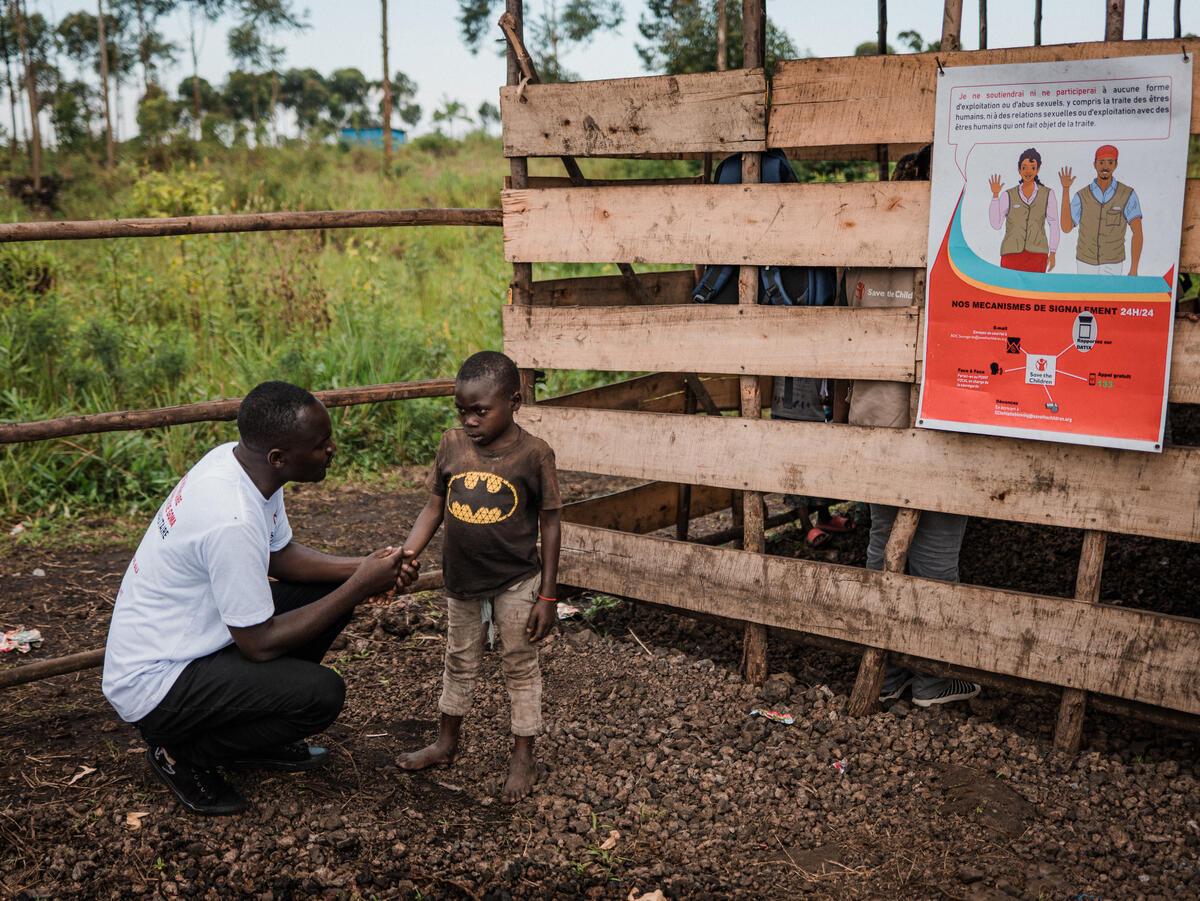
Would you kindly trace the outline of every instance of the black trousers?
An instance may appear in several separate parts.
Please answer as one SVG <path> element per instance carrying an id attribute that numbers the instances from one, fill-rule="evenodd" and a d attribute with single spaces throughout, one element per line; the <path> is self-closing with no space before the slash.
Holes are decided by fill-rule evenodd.
<path id="1" fill-rule="evenodd" d="M 328 727 L 343 709 L 346 685 L 336 672 L 320 665 L 320 660 L 351 617 L 349 613 L 323 633 L 284 656 L 265 662 L 251 662 L 233 644 L 189 663 L 157 707 L 136 724 L 151 746 L 164 746 L 172 756 L 198 766 L 214 766 L 241 757 L 244 753 L 302 739 Z M 271 582 L 276 615 L 302 607 L 330 593 L 337 585 Z"/>

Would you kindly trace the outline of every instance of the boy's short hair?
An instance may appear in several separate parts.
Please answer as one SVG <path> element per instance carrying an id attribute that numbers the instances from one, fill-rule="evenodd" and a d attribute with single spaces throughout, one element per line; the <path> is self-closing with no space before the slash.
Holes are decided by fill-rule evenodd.
<path id="1" fill-rule="evenodd" d="M 237 424 L 241 438 L 251 449 L 264 452 L 288 439 L 296 428 L 302 410 L 320 402 L 310 391 L 284 381 L 268 381 L 255 386 L 243 399 L 238 409 Z"/>
<path id="2" fill-rule="evenodd" d="M 508 395 L 520 392 L 520 377 L 518 368 L 514 362 L 504 354 L 496 351 L 480 351 L 467 358 L 460 368 L 456 376 L 456 381 L 463 382 L 486 380 L 494 384 L 502 394 Z"/>

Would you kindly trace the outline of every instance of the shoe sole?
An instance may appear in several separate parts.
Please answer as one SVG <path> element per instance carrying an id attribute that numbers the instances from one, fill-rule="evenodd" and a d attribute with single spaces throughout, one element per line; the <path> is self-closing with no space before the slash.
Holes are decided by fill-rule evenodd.
<path id="1" fill-rule="evenodd" d="M 266 770 L 278 772 L 300 772 L 315 769 L 324 766 L 330 756 L 327 752 L 316 756 L 310 756 L 308 760 L 300 761 L 291 761 L 275 759 L 244 759 L 231 761 L 223 766 L 229 769 L 246 770 Z"/>
<path id="2" fill-rule="evenodd" d="M 151 771 L 161 784 L 167 787 L 183 806 L 192 813 L 205 816 L 227 816 L 242 812 L 245 808 L 245 800 L 239 798 L 239 804 L 235 807 L 215 809 L 197 806 L 182 794 L 165 773 L 160 770 L 152 755 L 152 749 L 147 749 L 147 758 Z"/>
<path id="3" fill-rule="evenodd" d="M 914 696 L 912 700 L 914 705 L 925 708 L 932 706 L 973 698 L 979 694 L 981 689 L 978 687 L 970 692 L 953 694 L 942 697 L 930 699 L 920 699 Z"/>
<path id="4" fill-rule="evenodd" d="M 884 703 L 899 699 L 907 688 L 912 684 L 913 680 L 911 677 L 905 681 L 895 690 L 888 694 L 883 694 L 879 696 L 879 702 Z"/>

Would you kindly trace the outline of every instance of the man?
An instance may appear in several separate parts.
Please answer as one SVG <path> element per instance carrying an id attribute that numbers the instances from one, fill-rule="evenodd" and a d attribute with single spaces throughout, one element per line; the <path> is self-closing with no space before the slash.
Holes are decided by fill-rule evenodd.
<path id="1" fill-rule="evenodd" d="M 1143 245 L 1142 213 L 1137 195 L 1130 186 L 1118 182 L 1112 177 L 1118 163 L 1118 151 L 1114 145 L 1103 145 L 1097 149 L 1094 162 L 1096 180 L 1070 198 L 1070 189 L 1075 180 L 1070 166 L 1064 166 L 1059 173 L 1063 190 L 1060 219 L 1062 231 L 1068 233 L 1079 226 L 1076 251 L 1077 271 L 1082 274 L 1121 275 L 1125 256 L 1125 227 L 1131 231 L 1129 275 L 1136 276 Z"/>
<path id="2" fill-rule="evenodd" d="M 122 718 L 136 724 L 148 743 L 147 758 L 152 771 L 193 814 L 224 815 L 243 810 L 244 802 L 216 767 L 304 770 L 324 762 L 327 753 L 300 740 L 330 725 L 343 708 L 345 688 L 341 677 L 318 663 L 361 600 L 413 580 L 417 568 L 389 548 L 362 559 L 324 555 L 293 541 L 281 489 L 287 481 L 316 482 L 324 478 L 335 449 L 328 410 L 307 390 L 282 382 L 265 382 L 244 398 L 238 413 L 239 441 L 212 449 L 172 490 L 143 537 L 119 590 L 108 635 L 102 691 Z"/>

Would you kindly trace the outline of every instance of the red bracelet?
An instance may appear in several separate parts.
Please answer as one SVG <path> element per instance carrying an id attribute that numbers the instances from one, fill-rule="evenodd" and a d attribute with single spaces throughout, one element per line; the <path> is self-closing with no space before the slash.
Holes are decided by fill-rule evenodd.
<path id="1" fill-rule="evenodd" d="M 536 596 L 541 600 L 552 602 L 556 602 L 556 598 L 549 597 L 539 594 Z"/>

